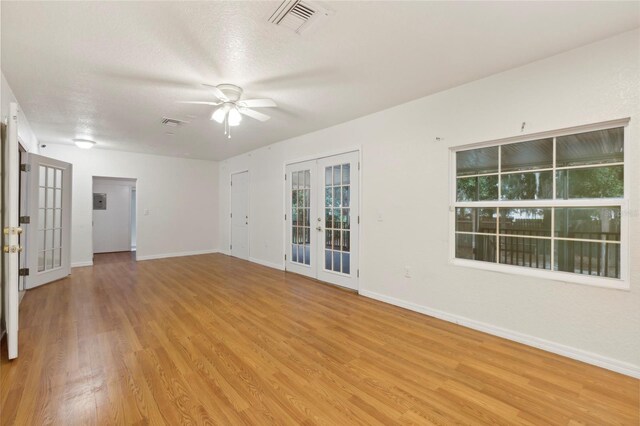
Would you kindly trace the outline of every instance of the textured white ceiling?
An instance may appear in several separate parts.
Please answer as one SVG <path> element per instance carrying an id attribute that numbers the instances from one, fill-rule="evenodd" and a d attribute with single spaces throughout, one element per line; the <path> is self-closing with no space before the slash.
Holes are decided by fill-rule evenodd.
<path id="1" fill-rule="evenodd" d="M 261 146 L 349 120 L 629 30 L 640 26 L 640 2 L 629 2 L 323 2 L 336 13 L 310 31 L 300 36 L 266 21 L 279 2 L 1 2 L 1 67 L 41 143 L 70 143 L 73 137 L 91 137 L 103 148 L 195 158 L 220 160 Z M 224 138 L 222 126 L 210 120 L 211 107 L 175 103 L 181 100 L 205 100 L 212 99 L 203 84 L 233 83 L 242 86 L 249 97 L 272 97 L 281 107 L 267 110 L 273 118 L 265 124 L 246 118 L 230 140 Z M 163 115 L 191 122 L 173 130 L 160 124 Z"/>

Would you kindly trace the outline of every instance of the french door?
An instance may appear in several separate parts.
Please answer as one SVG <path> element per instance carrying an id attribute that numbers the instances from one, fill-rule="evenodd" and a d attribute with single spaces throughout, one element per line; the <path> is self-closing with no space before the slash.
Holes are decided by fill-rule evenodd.
<path id="1" fill-rule="evenodd" d="M 29 289 L 63 278 L 70 274 L 71 220 L 71 198 L 72 168 L 71 164 L 34 154 L 27 153 L 27 162 L 29 169 L 27 176 L 28 201 L 27 208 L 29 219 L 26 229 L 27 238 L 26 257 L 25 262 L 28 266 L 29 273 L 25 278 L 25 287 Z"/>
<path id="2" fill-rule="evenodd" d="M 326 282 L 356 290 L 358 289 L 359 195 L 358 151 L 289 165 L 286 167 L 287 197 L 286 229 L 287 237 L 286 270 L 304 275 Z"/>

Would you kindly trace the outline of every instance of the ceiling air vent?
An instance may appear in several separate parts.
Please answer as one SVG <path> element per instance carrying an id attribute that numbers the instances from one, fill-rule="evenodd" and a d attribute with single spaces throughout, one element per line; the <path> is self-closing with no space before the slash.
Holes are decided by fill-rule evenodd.
<path id="1" fill-rule="evenodd" d="M 307 30 L 319 20 L 329 15 L 330 11 L 314 2 L 305 0 L 284 0 L 270 17 L 268 22 L 290 29 L 299 34 Z"/>
<path id="2" fill-rule="evenodd" d="M 176 127 L 181 124 L 186 123 L 185 121 L 171 118 L 165 117 L 163 117 L 161 121 L 162 124 L 171 127 Z"/>

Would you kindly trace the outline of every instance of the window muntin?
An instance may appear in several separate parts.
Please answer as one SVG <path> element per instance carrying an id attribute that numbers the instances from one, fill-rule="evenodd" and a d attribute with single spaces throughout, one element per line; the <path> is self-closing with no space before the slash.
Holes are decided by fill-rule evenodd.
<path id="1" fill-rule="evenodd" d="M 614 128 L 464 150 L 455 152 L 456 175 L 454 216 L 455 258 L 491 263 L 619 279 L 622 271 L 622 208 L 624 200 L 624 126 Z"/>

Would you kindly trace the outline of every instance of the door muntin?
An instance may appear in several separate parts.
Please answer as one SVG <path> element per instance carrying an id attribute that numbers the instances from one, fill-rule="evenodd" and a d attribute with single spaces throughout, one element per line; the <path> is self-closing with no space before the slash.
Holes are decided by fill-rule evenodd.
<path id="1" fill-rule="evenodd" d="M 47 272 L 62 267 L 62 256 L 63 244 L 69 243 L 63 240 L 62 223 L 63 207 L 62 202 L 63 192 L 63 175 L 66 171 L 57 167 L 45 165 L 39 165 L 38 170 L 38 201 L 37 234 L 37 269 L 38 273 Z"/>
<path id="2" fill-rule="evenodd" d="M 291 242 L 291 250 L 290 255 L 291 262 L 311 267 L 311 225 L 312 221 L 311 200 L 312 191 L 311 186 L 311 169 L 305 170 L 291 171 L 291 189 L 290 193 L 291 201 L 291 225 L 289 229 Z"/>
<path id="3" fill-rule="evenodd" d="M 324 271 L 346 275 L 351 275 L 351 202 L 351 163 L 340 164 L 325 166 L 324 174 L 325 178 L 324 183 L 324 216 L 325 222 L 323 251 L 324 255 Z"/>

